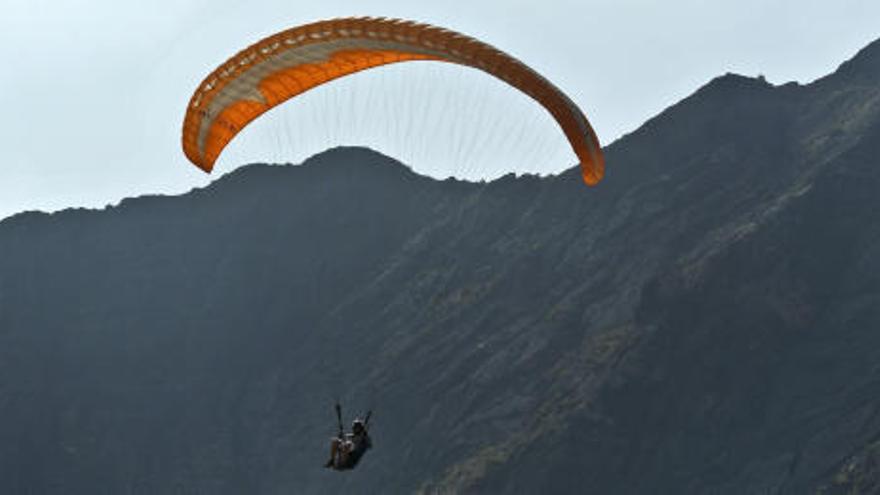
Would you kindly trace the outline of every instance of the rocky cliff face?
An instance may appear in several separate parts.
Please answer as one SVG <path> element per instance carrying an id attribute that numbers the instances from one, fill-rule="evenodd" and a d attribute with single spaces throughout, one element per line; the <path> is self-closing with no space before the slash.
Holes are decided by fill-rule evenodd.
<path id="1" fill-rule="evenodd" d="M 586 189 L 574 170 L 555 178 L 507 177 L 485 184 L 430 180 L 368 149 L 330 149 L 298 167 L 249 166 L 187 196 L 134 198 L 108 210 L 19 215 L 0 222 L 0 486 L 13 493 L 323 493 L 344 488 L 359 492 L 582 493 L 797 493 L 857 489 L 869 491 L 878 478 L 874 453 L 880 428 L 880 264 L 880 46 L 875 42 L 834 74 L 809 85 L 776 85 L 731 74 L 717 79 L 607 149 L 608 177 L 598 188 Z M 355 472 L 340 475 L 320 469 L 333 428 L 332 403 L 338 397 L 351 409 L 374 409 L 375 448 Z"/>

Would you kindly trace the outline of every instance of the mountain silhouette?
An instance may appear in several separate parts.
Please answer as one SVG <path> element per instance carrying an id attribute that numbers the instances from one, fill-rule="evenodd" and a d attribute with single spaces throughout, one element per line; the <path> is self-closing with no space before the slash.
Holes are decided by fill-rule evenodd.
<path id="1" fill-rule="evenodd" d="M 104 209 L 20 214 L 0 221 L 0 487 L 7 493 L 369 493 L 842 493 L 877 490 L 880 362 L 880 131 L 880 43 L 874 42 L 834 73 L 812 83 L 774 86 L 763 79 L 727 74 L 712 81 L 606 149 L 607 177 L 597 188 L 585 188 L 575 168 L 555 177 L 507 176 L 488 183 L 433 180 L 382 154 L 363 148 L 333 148 L 297 166 L 248 165 L 203 188 L 175 197 L 140 197 Z M 332 404 L 341 400 L 348 419 L 371 408 L 374 447 L 355 472 L 340 474 L 321 469 L 335 425 Z"/>

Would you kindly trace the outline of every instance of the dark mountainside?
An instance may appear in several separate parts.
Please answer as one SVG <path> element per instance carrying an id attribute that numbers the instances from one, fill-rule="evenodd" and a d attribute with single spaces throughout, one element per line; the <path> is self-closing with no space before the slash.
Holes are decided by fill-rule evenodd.
<path id="1" fill-rule="evenodd" d="M 247 166 L 204 188 L 179 197 L 143 197 L 104 210 L 22 214 L 0 222 L 0 486 L 4 493 L 124 494 L 145 493 L 407 493 L 868 493 L 880 491 L 880 48 L 877 41 L 825 79 L 800 87 L 727 74 L 607 148 L 608 177 L 598 188 L 586 189 L 574 170 L 554 178 L 508 177 L 486 184 L 431 180 L 367 149 L 340 148 L 318 155 L 299 167 Z M 356 472 L 337 474 L 320 469 L 334 425 L 332 402 L 340 396 L 347 408 L 375 408 L 375 447 Z"/>

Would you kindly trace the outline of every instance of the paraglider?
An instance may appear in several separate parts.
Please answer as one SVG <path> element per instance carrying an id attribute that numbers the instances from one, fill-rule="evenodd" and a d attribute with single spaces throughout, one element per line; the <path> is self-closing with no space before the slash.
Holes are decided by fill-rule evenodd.
<path id="1" fill-rule="evenodd" d="M 329 460 L 325 463 L 324 467 L 340 471 L 354 469 L 367 451 L 372 448 L 372 440 L 368 432 L 368 426 L 371 415 L 370 411 L 363 419 L 357 418 L 352 421 L 351 433 L 345 433 L 342 420 L 341 406 L 337 402 L 335 409 L 337 417 L 338 429 L 337 436 L 331 439 Z"/>
<path id="2" fill-rule="evenodd" d="M 528 95 L 546 109 L 558 123 L 579 160 L 582 178 L 587 185 L 597 184 L 604 175 L 604 160 L 598 139 L 583 113 L 571 99 L 544 77 L 517 59 L 479 40 L 442 28 L 410 21 L 380 18 L 341 18 L 298 26 L 268 37 L 241 51 L 207 76 L 194 93 L 187 108 L 182 133 L 183 150 L 190 161 L 206 172 L 210 172 L 224 148 L 246 125 L 275 106 L 325 83 L 363 70 L 406 61 L 441 61 L 471 67 L 492 75 Z"/>

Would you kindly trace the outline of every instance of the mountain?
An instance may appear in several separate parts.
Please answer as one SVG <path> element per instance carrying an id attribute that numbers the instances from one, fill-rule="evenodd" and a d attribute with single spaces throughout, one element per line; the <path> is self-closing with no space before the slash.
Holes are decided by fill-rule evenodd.
<path id="1" fill-rule="evenodd" d="M 432 180 L 375 151 L 356 148 L 331 149 L 297 166 L 248 165 L 182 197 L 140 197 L 100 211 L 19 214 L 0 223 L 0 486 L 8 493 L 387 493 L 855 493 L 877 491 L 880 414 L 880 193 L 880 42 L 873 43 L 831 75 L 807 85 L 781 84 L 729 74 L 718 78 L 607 148 L 608 177 L 596 188 L 584 188 L 576 169 L 550 178 L 510 175 L 489 183 Z M 374 447 L 356 471 L 342 474 L 321 470 L 335 422 L 331 405 L 340 398 L 349 417 L 372 407 Z"/>

